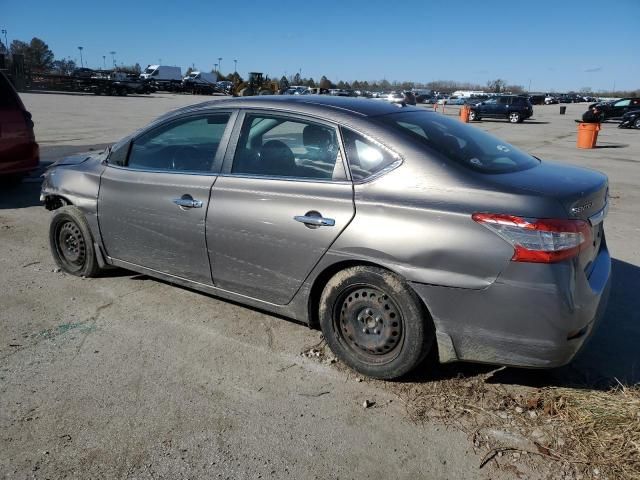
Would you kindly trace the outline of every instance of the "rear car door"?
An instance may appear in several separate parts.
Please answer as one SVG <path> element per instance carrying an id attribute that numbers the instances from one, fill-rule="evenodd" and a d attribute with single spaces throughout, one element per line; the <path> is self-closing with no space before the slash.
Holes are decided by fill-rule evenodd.
<path id="1" fill-rule="evenodd" d="M 109 162 L 101 178 L 98 203 L 98 219 L 106 254 L 115 259 L 159 272 L 206 284 L 212 284 L 205 234 L 205 223 L 211 188 L 219 173 L 231 128 L 231 111 L 190 115 L 168 121 L 133 139 L 121 161 Z"/>
<path id="2" fill-rule="evenodd" d="M 210 210 L 207 220 L 207 243 L 210 249 L 213 279 L 216 286 L 229 291 L 276 304 L 286 304 L 291 300 L 313 268 L 351 220 L 354 214 L 353 187 L 347 176 L 338 128 L 330 123 L 297 115 L 264 113 L 257 111 L 244 113 L 233 135 L 232 145 L 236 145 L 235 149 L 229 149 L 221 175 L 212 189 Z"/>
<path id="3" fill-rule="evenodd" d="M 499 97 L 496 106 L 496 117 L 508 117 L 511 103 L 512 97 Z"/>

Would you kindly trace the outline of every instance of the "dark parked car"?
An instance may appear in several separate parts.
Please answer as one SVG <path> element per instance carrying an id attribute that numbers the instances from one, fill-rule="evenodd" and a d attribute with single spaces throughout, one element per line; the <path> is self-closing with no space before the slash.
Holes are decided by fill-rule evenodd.
<path id="1" fill-rule="evenodd" d="M 484 101 L 471 108 L 469 120 L 479 120 L 484 117 L 491 118 L 503 118 L 507 119 L 512 123 L 519 123 L 526 119 L 531 117 L 533 113 L 533 108 L 528 98 L 524 96 L 510 95 L 499 95 Z"/>
<path id="2" fill-rule="evenodd" d="M 18 94 L 5 75 L 0 71 L 0 179 L 7 181 L 19 181 L 24 175 L 37 168 L 39 164 L 39 147 L 36 142 L 33 129 L 34 125 L 30 113 L 26 109 Z"/>
<path id="3" fill-rule="evenodd" d="M 624 114 L 619 125 L 618 124 L 619 128 L 631 128 L 640 129 L 640 109 L 638 110 L 633 110 L 628 112 Z"/>
<path id="4" fill-rule="evenodd" d="M 97 155 L 72 157 L 53 166 L 44 176 L 41 198 L 53 213 L 48 237 L 54 259 L 63 270 L 76 276 L 95 276 L 103 268 L 116 265 L 320 327 L 329 346 L 341 360 L 363 374 L 392 379 L 410 371 L 433 350 L 442 362 L 462 360 L 534 367 L 552 367 L 568 363 L 588 337 L 607 300 L 611 264 L 602 226 L 607 210 L 608 179 L 602 173 L 538 159 L 474 127 L 423 108 L 352 98 L 304 95 L 220 100 L 182 108 L 166 115 Z"/>
<path id="5" fill-rule="evenodd" d="M 593 108 L 593 106 L 598 106 L 601 112 L 601 117 L 602 121 L 609 119 L 618 119 L 622 118 L 624 114 L 630 111 L 640 109 L 640 98 L 624 98 L 616 101 L 595 103 L 590 105 L 589 109 Z"/>

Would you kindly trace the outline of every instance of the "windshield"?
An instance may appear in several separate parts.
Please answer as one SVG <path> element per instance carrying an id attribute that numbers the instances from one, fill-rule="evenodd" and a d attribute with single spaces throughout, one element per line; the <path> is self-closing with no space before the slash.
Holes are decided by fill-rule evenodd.
<path id="1" fill-rule="evenodd" d="M 376 117 L 380 121 L 434 151 L 467 168 L 484 173 L 506 173 L 519 171 L 531 168 L 539 164 L 539 160 L 505 142 L 474 127 L 468 126 L 457 120 L 447 118 L 442 115 L 428 112 L 414 112 L 397 113 Z"/>
<path id="2" fill-rule="evenodd" d="M 147 68 L 144 73 L 146 74 L 150 74 L 154 72 L 155 68 Z"/>

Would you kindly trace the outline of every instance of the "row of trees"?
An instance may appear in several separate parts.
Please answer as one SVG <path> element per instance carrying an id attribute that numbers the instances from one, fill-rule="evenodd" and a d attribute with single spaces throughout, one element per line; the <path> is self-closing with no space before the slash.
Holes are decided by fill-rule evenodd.
<path id="1" fill-rule="evenodd" d="M 448 80 L 437 80 L 426 83 L 389 81 L 385 79 L 376 81 L 356 80 L 351 82 L 340 80 L 334 83 L 324 75 L 317 81 L 312 78 L 302 78 L 300 73 L 288 77 L 282 76 L 279 83 L 283 85 L 300 85 L 310 87 L 331 88 L 376 91 L 423 89 L 447 93 L 459 90 L 483 90 L 496 93 L 505 92 L 522 93 L 526 90 L 520 85 L 511 85 L 505 80 L 500 78 L 489 81 L 484 85 Z M 78 66 L 73 60 L 64 58 L 56 60 L 53 52 L 44 40 L 34 37 L 29 43 L 19 40 L 12 41 L 8 48 L 0 40 L 0 53 L 15 55 L 16 54 L 24 55 L 25 63 L 30 70 L 38 72 L 54 72 L 65 75 L 71 74 Z M 237 72 L 227 75 L 217 72 L 221 80 L 228 80 L 234 82 L 242 82 L 242 78 Z M 608 96 L 630 96 L 639 95 L 640 91 L 600 92 Z M 141 66 L 137 62 L 135 65 L 119 66 L 120 70 L 137 74 L 141 73 Z M 592 89 L 583 86 L 580 93 L 590 93 Z M 187 74 L 193 69 L 189 68 Z"/>
<path id="2" fill-rule="evenodd" d="M 34 37 L 29 43 L 18 40 L 13 40 L 8 48 L 0 40 L 0 53 L 15 55 L 24 55 L 25 60 L 25 64 L 29 65 L 32 70 L 44 72 L 52 70 L 54 62 L 54 54 L 47 44 L 41 39 Z"/>

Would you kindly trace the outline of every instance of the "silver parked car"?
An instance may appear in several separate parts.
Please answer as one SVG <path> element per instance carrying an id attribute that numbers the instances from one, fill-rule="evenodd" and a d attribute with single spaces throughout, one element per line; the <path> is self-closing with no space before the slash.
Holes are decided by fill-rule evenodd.
<path id="1" fill-rule="evenodd" d="M 52 213 L 49 242 L 56 263 L 68 273 L 90 277 L 111 266 L 122 267 L 318 326 L 336 355 L 355 370 L 376 378 L 394 378 L 409 372 L 434 348 L 441 362 L 461 360 L 532 367 L 553 367 L 569 362 L 587 338 L 607 301 L 611 264 L 602 223 L 607 211 L 608 181 L 602 173 L 540 160 L 478 129 L 423 109 L 360 99 L 323 96 L 231 98 L 183 108 L 162 117 L 98 155 L 73 157 L 59 162 L 45 173 L 41 199 Z"/>

